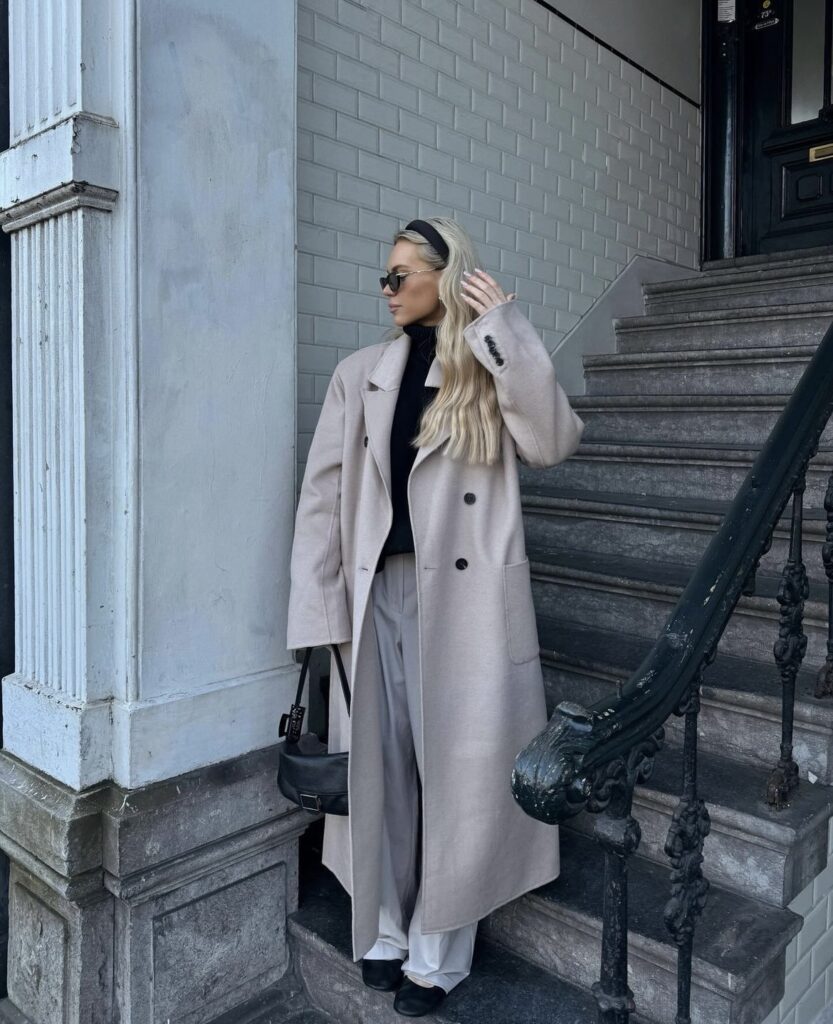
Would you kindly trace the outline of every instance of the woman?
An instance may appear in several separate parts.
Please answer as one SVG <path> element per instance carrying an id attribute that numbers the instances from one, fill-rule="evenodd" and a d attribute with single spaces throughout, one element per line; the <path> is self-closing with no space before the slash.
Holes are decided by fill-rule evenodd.
<path id="1" fill-rule="evenodd" d="M 526 815 L 512 798 L 510 779 L 515 756 L 546 724 L 545 697 L 521 513 L 517 460 L 534 467 L 554 466 L 576 451 L 584 425 L 571 408 L 537 331 L 492 277 L 477 267 L 473 244 L 462 227 L 447 217 L 413 221 L 395 236 L 382 286 L 394 321 L 393 338 L 355 351 L 339 362 L 332 376 L 310 448 L 297 511 L 292 555 L 287 647 L 338 644 L 353 693 L 350 716 L 338 685 L 330 688 L 328 750 L 349 750 L 348 816 L 326 815 L 322 859 L 352 896 L 353 960 L 361 959 L 364 983 L 383 990 L 399 988 L 393 1006 L 404 1016 L 427 1014 L 469 973 L 477 924 L 488 912 L 559 875 L 558 830 Z M 331 655 L 331 680 L 339 678 Z"/>

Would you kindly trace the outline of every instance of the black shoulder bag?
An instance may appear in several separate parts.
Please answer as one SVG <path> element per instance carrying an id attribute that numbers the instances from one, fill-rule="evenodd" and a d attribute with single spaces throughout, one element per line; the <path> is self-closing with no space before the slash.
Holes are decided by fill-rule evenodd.
<path id="1" fill-rule="evenodd" d="M 287 739 L 278 748 L 279 760 L 277 783 L 282 793 L 306 811 L 348 815 L 348 751 L 329 754 L 326 745 L 312 732 L 300 733 L 306 708 L 300 704 L 313 647 L 307 647 L 303 661 L 296 696 L 289 713 L 281 715 L 278 735 Z M 350 713 L 351 697 L 338 644 L 332 644 L 346 706 Z"/>

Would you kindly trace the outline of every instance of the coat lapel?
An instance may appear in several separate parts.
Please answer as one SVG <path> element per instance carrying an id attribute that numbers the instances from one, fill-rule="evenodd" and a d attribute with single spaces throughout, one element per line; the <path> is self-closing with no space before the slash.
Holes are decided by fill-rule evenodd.
<path id="1" fill-rule="evenodd" d="M 410 347 L 410 338 L 404 333 L 395 339 L 385 348 L 368 376 L 367 385 L 361 391 L 363 401 L 368 443 L 390 498 L 391 492 L 390 437 L 396 402 Z M 445 427 L 431 444 L 418 448 L 412 470 L 450 436 L 450 428 Z M 429 386 L 440 387 L 443 377 L 441 365 L 435 355 L 429 368 L 425 384 Z"/>

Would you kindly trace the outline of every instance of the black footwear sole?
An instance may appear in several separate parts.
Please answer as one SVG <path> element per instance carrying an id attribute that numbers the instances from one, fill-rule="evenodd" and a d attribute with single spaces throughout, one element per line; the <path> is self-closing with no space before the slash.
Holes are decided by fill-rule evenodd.
<path id="1" fill-rule="evenodd" d="M 392 991 L 400 987 L 405 977 L 401 969 L 403 959 L 362 959 L 362 981 L 368 987 L 380 991 Z"/>
<path id="2" fill-rule="evenodd" d="M 434 1010 L 440 1005 L 447 994 L 445 990 L 439 986 L 426 987 L 417 984 L 406 976 L 394 1000 L 394 1010 L 401 1015 L 414 1017 L 426 1014 Z"/>

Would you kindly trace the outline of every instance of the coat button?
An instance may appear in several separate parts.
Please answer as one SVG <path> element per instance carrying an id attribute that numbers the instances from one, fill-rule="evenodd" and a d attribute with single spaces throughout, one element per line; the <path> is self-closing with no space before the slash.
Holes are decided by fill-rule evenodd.
<path id="1" fill-rule="evenodd" d="M 455 563 L 456 567 L 461 570 L 466 568 L 468 564 L 466 558 L 458 558 Z"/>
<path id="2" fill-rule="evenodd" d="M 467 504 L 471 504 L 475 502 L 476 498 L 475 499 L 475 494 L 471 492 L 464 493 L 464 500 Z"/>
<path id="3" fill-rule="evenodd" d="M 368 444 L 368 437 L 365 435 L 363 439 L 363 443 L 366 448 Z"/>

